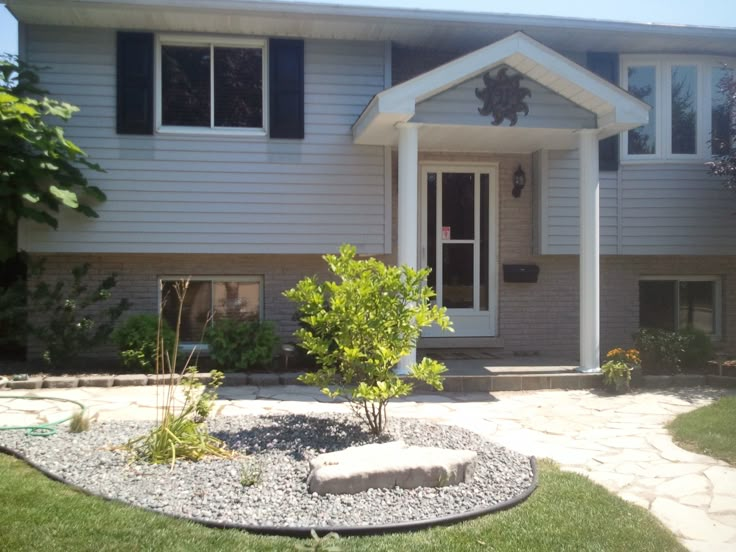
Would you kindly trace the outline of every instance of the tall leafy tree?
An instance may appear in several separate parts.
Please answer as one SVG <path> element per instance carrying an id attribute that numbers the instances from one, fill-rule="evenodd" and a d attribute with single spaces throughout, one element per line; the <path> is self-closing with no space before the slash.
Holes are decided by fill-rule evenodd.
<path id="1" fill-rule="evenodd" d="M 714 124 L 718 121 L 718 130 L 711 143 L 715 152 L 713 160 L 707 163 L 709 174 L 722 178 L 726 187 L 730 190 L 736 192 L 736 75 L 731 71 L 726 74 L 720 83 L 720 88 L 724 101 L 719 108 L 719 112 L 714 115 Z"/>
<path id="2" fill-rule="evenodd" d="M 98 165 L 89 161 L 84 151 L 65 137 L 64 131 L 60 124 L 69 121 L 78 108 L 68 103 L 48 98 L 39 86 L 38 68 L 24 64 L 13 56 L 0 56 L 0 237 L 0 261 L 7 260 L 15 254 L 17 225 L 20 219 L 28 219 L 57 228 L 59 209 L 67 208 L 91 217 L 99 216 L 91 205 L 106 199 L 104 194 L 98 187 L 90 185 L 81 168 L 103 171 Z"/>

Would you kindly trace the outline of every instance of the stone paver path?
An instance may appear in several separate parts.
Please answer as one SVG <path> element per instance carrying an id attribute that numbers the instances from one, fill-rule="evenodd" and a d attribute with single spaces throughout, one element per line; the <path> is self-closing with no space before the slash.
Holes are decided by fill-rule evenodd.
<path id="1" fill-rule="evenodd" d="M 583 474 L 624 498 L 649 510 L 677 535 L 686 547 L 694 551 L 722 552 L 736 550 L 736 468 L 709 457 L 688 452 L 674 445 L 664 425 L 676 415 L 709 403 L 725 392 L 707 387 L 643 391 L 621 396 L 606 396 L 593 391 L 551 391 L 416 395 L 390 405 L 388 415 L 420 418 L 469 428 L 521 453 L 554 459 L 565 469 Z M 315 389 L 301 386 L 221 388 L 216 410 L 218 415 L 269 413 L 301 413 L 349 410 L 345 404 L 333 403 Z M 107 388 L 41 389 L 34 393 L 39 396 L 56 396 L 82 401 L 96 419 L 150 419 L 154 417 L 157 404 L 154 386 L 139 388 Z M 69 412 L 70 404 L 0 399 L 0 425 L 15 425 L 33 421 L 46 422 L 61 418 Z M 25 392 L 2 390 L 1 395 L 23 396 Z"/>

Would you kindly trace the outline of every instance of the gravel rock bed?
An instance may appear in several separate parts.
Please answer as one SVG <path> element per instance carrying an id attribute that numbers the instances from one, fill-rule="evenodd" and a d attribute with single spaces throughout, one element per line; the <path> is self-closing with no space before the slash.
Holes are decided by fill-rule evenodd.
<path id="1" fill-rule="evenodd" d="M 210 431 L 242 455 L 233 460 L 209 459 L 198 462 L 179 461 L 173 471 L 167 466 L 131 462 L 127 452 L 110 449 L 144 433 L 151 427 L 150 423 L 117 421 L 93 424 L 91 431 L 74 434 L 62 426 L 58 434 L 47 438 L 26 436 L 22 431 L 0 431 L 0 444 L 18 452 L 48 471 L 90 492 L 169 514 L 235 524 L 284 527 L 318 527 L 383 525 L 432 519 L 493 506 L 519 495 L 531 485 L 533 476 L 529 458 L 494 444 L 467 430 L 409 419 L 391 418 L 387 440 L 402 439 L 412 445 L 474 450 L 479 454 L 472 482 L 449 487 L 435 488 L 369 490 L 355 495 L 316 495 L 307 492 L 308 460 L 319 454 L 377 441 L 349 415 L 297 415 L 220 417 L 209 422 Z M 244 464 L 256 466 L 261 472 L 260 483 L 243 487 L 241 479 Z"/>

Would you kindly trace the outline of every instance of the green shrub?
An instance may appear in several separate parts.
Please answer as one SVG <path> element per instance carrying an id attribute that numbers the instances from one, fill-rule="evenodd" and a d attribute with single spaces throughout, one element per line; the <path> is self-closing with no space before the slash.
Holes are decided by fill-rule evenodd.
<path id="1" fill-rule="evenodd" d="M 635 341 L 641 352 L 641 363 L 643 372 L 647 374 L 667 374 L 680 373 L 683 369 L 688 370 L 701 369 L 706 362 L 713 356 L 712 344 L 709 336 L 700 330 L 692 328 L 686 328 L 678 331 L 672 331 L 657 329 L 641 329 L 635 336 Z"/>
<path id="2" fill-rule="evenodd" d="M 275 347 L 279 341 L 273 324 L 269 322 L 245 322 L 229 319 L 222 319 L 215 322 L 206 329 L 204 335 L 204 340 L 208 347 L 210 356 L 224 371 L 245 371 L 254 367 L 270 367 Z"/>
<path id="3" fill-rule="evenodd" d="M 64 363 L 77 357 L 79 353 L 108 341 L 119 318 L 130 306 L 128 299 L 122 299 L 117 303 L 103 310 L 94 305 L 107 302 L 111 299 L 112 290 L 116 284 L 116 274 L 111 274 L 91 290 L 85 282 L 90 266 L 86 263 L 72 268 L 72 284 L 67 289 L 66 282 L 59 280 L 52 286 L 41 279 L 44 271 L 43 262 L 32 267 L 32 273 L 39 279 L 28 295 L 30 314 L 28 324 L 29 330 L 44 346 L 43 359 L 53 367 L 59 367 Z"/>
<path id="4" fill-rule="evenodd" d="M 373 434 L 381 434 L 386 424 L 386 408 L 390 399 L 407 395 L 412 391 L 412 384 L 398 376 L 393 370 L 400 360 L 415 347 L 422 328 L 435 323 L 442 329 L 450 329 L 450 321 L 444 309 L 429 304 L 434 292 L 425 284 L 429 269 L 415 270 L 406 266 L 388 266 L 375 259 L 355 260 L 356 247 L 343 244 L 338 255 L 323 256 L 336 280 L 319 283 L 316 277 L 305 278 L 294 288 L 284 292 L 285 296 L 296 303 L 303 323 L 296 333 L 300 346 L 316 359 L 319 370 L 300 376 L 302 382 L 321 387 L 323 393 L 331 397 L 342 396 L 349 400 L 356 414 L 365 420 Z M 445 370 L 444 365 L 425 357 L 422 361 L 409 367 L 409 376 L 442 390 L 442 374 Z"/>
<path id="5" fill-rule="evenodd" d="M 641 328 L 634 338 L 636 346 L 640 350 L 642 371 L 646 374 L 666 374 L 679 373 L 681 369 L 681 358 L 684 350 L 682 337 L 676 332 L 658 329 Z"/>
<path id="6" fill-rule="evenodd" d="M 683 341 L 683 351 L 681 355 L 681 365 L 683 370 L 692 371 L 699 371 L 703 369 L 708 361 L 712 359 L 714 355 L 713 346 L 709 335 L 698 329 L 689 327 L 678 331 Z"/>
<path id="7" fill-rule="evenodd" d="M 153 372 L 156 366 L 157 344 L 163 337 L 164 351 L 170 351 L 174 341 L 175 333 L 163 319 L 159 329 L 159 317 L 151 314 L 138 314 L 130 317 L 113 332 L 113 340 L 118 347 L 121 362 L 127 368 L 134 370 L 140 370 L 144 372 Z"/>

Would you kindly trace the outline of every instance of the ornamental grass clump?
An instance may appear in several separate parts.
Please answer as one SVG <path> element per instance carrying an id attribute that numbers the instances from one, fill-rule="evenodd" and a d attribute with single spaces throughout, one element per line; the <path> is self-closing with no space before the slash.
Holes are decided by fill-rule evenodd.
<path id="1" fill-rule="evenodd" d="M 297 303 L 302 326 L 295 334 L 304 350 L 315 359 L 319 367 L 317 371 L 299 376 L 302 382 L 320 387 L 326 396 L 347 398 L 357 415 L 365 421 L 373 434 L 380 435 L 386 427 L 387 404 L 391 399 L 408 395 L 413 389 L 412 383 L 399 377 L 394 370 L 400 360 L 415 348 L 422 328 L 435 324 L 444 330 L 451 330 L 451 323 L 444 309 L 430 303 L 435 292 L 425 284 L 430 269 L 415 270 L 407 266 L 388 266 L 376 259 L 356 260 L 356 247 L 345 244 L 340 249 L 340 254 L 323 256 L 336 280 L 319 283 L 316 277 L 305 278 L 283 295 Z M 442 374 L 446 369 L 443 364 L 426 357 L 407 368 L 409 377 L 428 384 L 438 390 L 442 389 Z"/>
<path id="2" fill-rule="evenodd" d="M 640 360 L 639 351 L 633 348 L 626 350 L 620 348 L 616 348 L 609 351 L 606 356 L 607 360 L 601 367 L 603 374 L 604 383 L 619 393 L 623 393 L 628 392 L 630 388 L 631 374 L 632 370 L 640 365 Z"/>
<path id="3" fill-rule="evenodd" d="M 166 346 L 163 333 L 163 320 L 159 319 L 159 326 L 156 339 L 156 359 L 155 372 L 157 377 L 162 376 L 165 383 L 157 386 L 157 415 L 156 426 L 147 434 L 129 441 L 123 447 L 133 453 L 135 459 L 140 459 L 156 464 L 170 463 L 173 470 L 177 459 L 199 460 L 209 455 L 227 458 L 234 456 L 233 452 L 228 450 L 222 441 L 209 434 L 205 423 L 213 408 L 217 396 L 216 391 L 223 381 L 224 375 L 217 371 L 211 371 L 211 380 L 206 390 L 197 377 L 198 373 L 196 367 L 190 365 L 195 351 L 191 352 L 182 370 L 181 381 L 184 398 L 183 406 L 176 408 L 176 371 L 183 306 L 189 281 L 178 281 L 174 287 L 178 304 L 177 320 L 173 343 L 170 348 Z"/>

